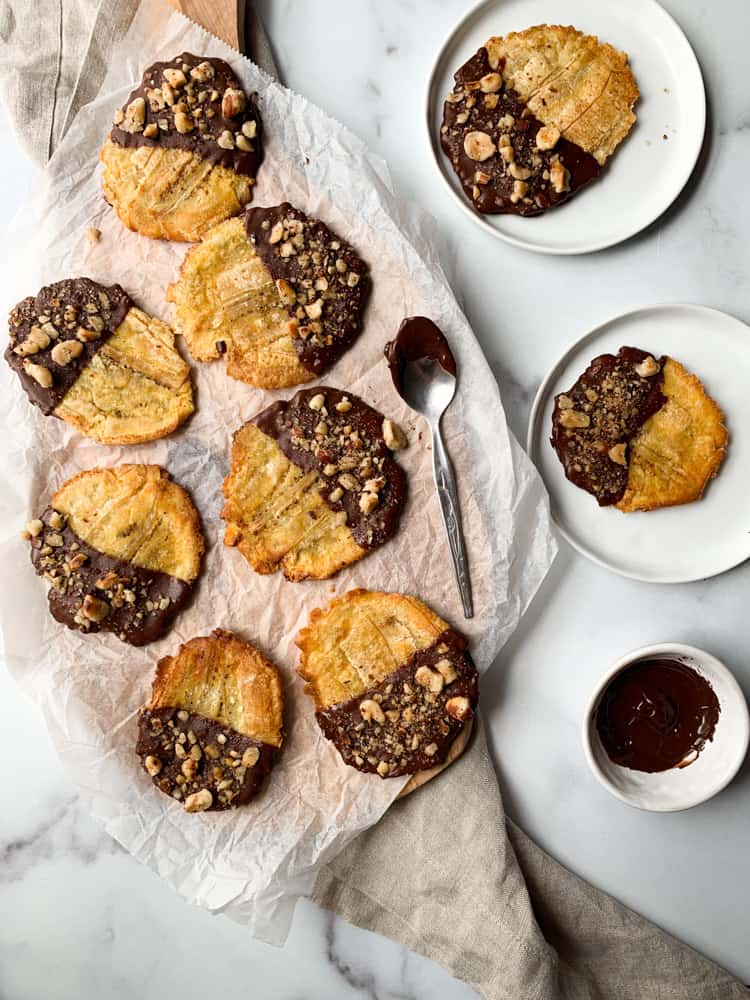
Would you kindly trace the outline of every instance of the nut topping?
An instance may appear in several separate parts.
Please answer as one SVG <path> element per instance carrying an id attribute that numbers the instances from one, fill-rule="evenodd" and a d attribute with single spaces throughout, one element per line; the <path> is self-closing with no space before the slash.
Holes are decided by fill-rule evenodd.
<path id="1" fill-rule="evenodd" d="M 644 360 L 635 366 L 635 370 L 638 375 L 643 378 L 649 378 L 659 373 L 661 369 L 659 363 L 649 354 Z"/>
<path id="2" fill-rule="evenodd" d="M 538 149 L 542 151 L 552 150 L 560 139 L 560 130 L 553 126 L 544 126 L 538 130 L 536 137 L 536 144 Z"/>
<path id="3" fill-rule="evenodd" d="M 491 138 L 486 132 L 474 131 L 466 134 L 464 141 L 464 150 L 467 156 L 471 159 L 478 162 L 482 162 L 494 155 L 497 150 L 495 144 Z"/>
<path id="4" fill-rule="evenodd" d="M 49 369 L 42 365 L 33 363 L 25 360 L 23 366 L 25 373 L 32 378 L 43 388 L 50 388 L 53 384 L 53 377 Z"/>
<path id="5" fill-rule="evenodd" d="M 185 799 L 184 806 L 185 811 L 190 813 L 194 812 L 205 811 L 211 808 L 213 801 L 213 797 L 211 793 L 208 789 L 203 789 L 190 795 Z"/>
<path id="6" fill-rule="evenodd" d="M 559 421 L 562 426 L 569 429 L 580 428 L 584 428 L 590 426 L 590 417 L 584 412 L 568 409 L 562 411 L 559 417 Z"/>
<path id="7" fill-rule="evenodd" d="M 459 721 L 464 722 L 469 720 L 473 714 L 471 704 L 466 697 L 461 696 L 450 698 L 446 703 L 446 710 L 448 714 Z"/>
<path id="8" fill-rule="evenodd" d="M 224 93 L 222 101 L 222 113 L 225 118 L 233 118 L 242 113 L 245 108 L 245 95 L 243 91 L 239 89 L 228 88 Z"/>
<path id="9" fill-rule="evenodd" d="M 144 766 L 148 774 L 153 777 L 159 774 L 162 768 L 161 761 L 156 757 L 152 755 L 147 755 L 144 760 Z"/>
<path id="10" fill-rule="evenodd" d="M 93 622 L 99 623 L 105 619 L 110 612 L 110 606 L 107 602 L 88 594 L 84 598 L 81 610 L 84 617 Z"/>
<path id="11" fill-rule="evenodd" d="M 52 361 L 61 366 L 65 366 L 73 360 L 80 356 L 83 351 L 83 344 L 78 340 L 66 340 L 58 343 L 52 348 L 51 355 Z"/>
<path id="12" fill-rule="evenodd" d="M 361 702 L 359 708 L 362 718 L 367 722 L 373 721 L 376 723 L 381 724 L 385 722 L 385 715 L 378 702 L 368 699 Z"/>
<path id="13" fill-rule="evenodd" d="M 626 443 L 618 443 L 610 448 L 608 451 L 608 456 L 612 462 L 622 466 L 627 466 L 627 459 L 626 455 L 627 445 Z"/>
<path id="14" fill-rule="evenodd" d="M 386 418 L 383 422 L 382 427 L 382 431 L 385 443 L 388 448 L 393 451 L 404 449 L 408 446 L 408 441 L 402 429 L 390 419 Z"/>

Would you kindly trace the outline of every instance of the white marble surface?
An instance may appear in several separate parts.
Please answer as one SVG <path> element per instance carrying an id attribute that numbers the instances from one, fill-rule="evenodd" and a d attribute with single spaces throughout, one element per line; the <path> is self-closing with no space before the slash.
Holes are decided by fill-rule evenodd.
<path id="1" fill-rule="evenodd" d="M 716 0 L 712 5 L 675 0 L 664 3 L 687 31 L 703 67 L 710 101 L 709 139 L 699 172 L 674 210 L 649 232 L 621 247 L 584 259 L 544 258 L 507 248 L 477 230 L 444 195 L 423 132 L 423 98 L 430 62 L 449 29 L 467 7 L 467 0 L 382 0 L 347 4 L 330 0 L 265 0 L 261 5 L 287 82 L 354 129 L 388 160 L 400 193 L 420 201 L 437 219 L 448 257 L 456 257 L 455 286 L 499 379 L 512 425 L 522 440 L 533 392 L 547 368 L 571 339 L 617 312 L 660 301 L 702 301 L 750 321 L 748 270 L 750 263 L 750 108 L 746 78 L 746 39 L 750 33 L 750 9 L 744 0 Z M 670 639 L 701 645 L 724 658 L 750 693 L 746 614 L 750 566 L 705 583 L 674 587 L 650 586 L 620 579 L 588 563 L 564 547 L 541 593 L 483 685 L 483 702 L 508 809 L 542 845 L 566 864 L 750 981 L 750 854 L 746 847 L 750 812 L 750 764 L 716 800 L 683 814 L 658 815 L 635 812 L 607 795 L 588 772 L 579 744 L 579 720 L 589 691 L 607 664 L 634 645 Z M 0 996 L 5 1000 L 213 996 L 284 1000 L 299 998 L 465 998 L 474 994 L 434 965 L 302 903 L 284 950 L 252 942 L 241 928 L 188 906 L 105 837 L 85 814 L 50 748 L 38 714 L 0 671 L 0 886 Z M 35 178 L 1 120 L 0 222 L 6 221 Z"/>

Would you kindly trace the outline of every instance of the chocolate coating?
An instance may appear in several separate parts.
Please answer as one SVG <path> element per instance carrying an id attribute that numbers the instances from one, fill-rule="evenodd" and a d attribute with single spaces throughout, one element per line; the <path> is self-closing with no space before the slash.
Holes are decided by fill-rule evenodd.
<path id="1" fill-rule="evenodd" d="M 163 637 L 188 598 L 193 585 L 167 574 L 148 570 L 106 555 L 86 544 L 66 523 L 63 515 L 48 506 L 41 518 L 45 530 L 31 541 L 31 559 L 36 572 L 51 584 L 48 597 L 50 611 L 55 619 L 69 628 L 87 633 L 103 631 L 113 632 L 123 641 L 135 646 L 141 646 Z M 84 614 L 84 602 L 91 607 L 92 618 Z M 104 617 L 98 621 L 94 618 L 106 610 Z"/>
<path id="2" fill-rule="evenodd" d="M 345 511 L 349 528 L 358 544 L 365 550 L 379 546 L 395 534 L 406 499 L 406 477 L 402 468 L 393 458 L 383 439 L 383 416 L 358 397 L 327 386 L 300 390 L 288 401 L 274 403 L 256 416 L 252 422 L 264 433 L 275 440 L 287 458 L 305 472 L 316 471 L 324 483 L 319 493 L 332 510 Z M 361 495 L 372 491 L 365 487 L 381 480 L 382 484 L 377 491 L 378 503 L 370 512 L 364 512 L 360 506 Z M 322 409 L 312 409 L 309 402 L 321 395 L 326 399 Z M 357 483 L 347 487 L 339 481 L 347 475 Z M 318 432 L 321 421 L 326 427 L 325 435 Z M 335 407 L 348 404 L 350 409 L 339 411 Z M 341 494 L 340 499 L 331 499 L 337 489 Z"/>
<path id="3" fill-rule="evenodd" d="M 119 285 L 103 286 L 86 277 L 64 280 L 42 288 L 35 297 L 29 296 L 15 306 L 9 317 L 10 342 L 5 352 L 5 359 L 18 376 L 29 400 L 47 415 L 52 413 L 93 356 L 122 323 L 134 302 Z M 73 342 L 82 352 L 64 364 L 54 362 L 52 351 L 67 340 Z M 26 371 L 28 363 L 46 368 L 52 379 L 52 386 L 44 387 Z M 47 341 L 47 346 L 29 353 L 25 353 L 36 336 L 38 344 Z"/>
<path id="4" fill-rule="evenodd" d="M 600 506 L 615 504 L 623 497 L 628 481 L 627 446 L 643 424 L 665 404 L 667 398 L 662 394 L 664 358 L 660 359 L 658 373 L 645 377 L 637 373 L 636 366 L 651 356 L 646 351 L 631 347 L 621 347 L 617 355 L 605 354 L 595 358 L 569 391 L 556 396 L 553 413 L 551 442 L 564 468 L 566 477 L 577 486 L 594 495 Z M 566 413 L 580 414 L 588 418 L 588 425 L 581 427 L 565 427 Z M 611 457 L 610 452 L 617 444 L 625 447 L 625 460 L 621 464 Z"/>
<path id="5" fill-rule="evenodd" d="M 275 747 L 244 735 L 212 719 L 174 707 L 142 710 L 139 716 L 139 732 L 136 751 L 149 774 L 145 758 L 153 758 L 149 763 L 154 771 L 158 760 L 158 772 L 151 775 L 153 782 L 160 791 L 184 802 L 188 796 L 207 788 L 213 800 L 207 811 L 219 811 L 247 804 L 259 791 L 271 769 L 278 751 Z M 248 766 L 242 762 L 255 757 L 253 750 L 257 751 L 256 762 Z"/>
<path id="6" fill-rule="evenodd" d="M 361 695 L 318 711 L 316 717 L 325 736 L 333 742 L 345 762 L 361 771 L 394 777 L 423 771 L 442 763 L 465 724 L 472 718 L 478 699 L 478 674 L 469 656 L 465 638 L 449 628 L 430 646 L 413 654 L 405 664 L 385 677 L 380 683 Z M 445 682 L 439 692 L 430 692 L 415 679 L 418 670 L 424 666 L 434 671 L 441 661 L 449 661 L 455 672 L 455 679 Z M 383 713 L 382 721 L 368 721 L 363 718 L 362 703 L 375 700 Z M 453 716 L 446 707 L 452 698 L 466 700 L 460 717 Z M 386 775 L 377 769 L 384 764 L 388 767 Z"/>
<path id="7" fill-rule="evenodd" d="M 329 369 L 351 345 L 362 329 L 363 315 L 371 287 L 368 267 L 352 246 L 338 236 L 321 221 L 308 216 L 288 203 L 283 203 L 278 206 L 248 209 L 245 216 L 247 235 L 266 268 L 279 287 L 282 300 L 290 316 L 298 321 L 298 334 L 293 341 L 299 358 L 306 368 L 318 375 Z"/>
<path id="8" fill-rule="evenodd" d="M 429 319 L 419 316 L 405 318 L 399 328 L 396 338 L 385 345 L 384 354 L 390 370 L 393 383 L 400 395 L 403 395 L 403 374 L 406 364 L 425 358 L 438 362 L 444 370 L 456 377 L 457 373 L 456 364 L 449 345 L 441 330 Z"/>
<path id="9" fill-rule="evenodd" d="M 263 159 L 262 123 L 254 94 L 245 94 L 240 82 L 227 62 L 218 58 L 206 58 L 183 52 L 172 60 L 154 63 L 145 71 L 140 85 L 130 95 L 116 116 L 125 119 L 111 128 L 110 138 L 116 145 L 133 148 L 142 146 L 180 149 L 190 152 L 214 164 L 223 166 L 239 174 L 255 178 Z M 145 101 L 145 115 L 137 130 L 128 130 L 127 109 L 138 98 Z M 223 98 L 227 91 L 243 91 L 242 110 L 232 115 L 223 114 Z M 183 85 L 172 87 L 172 104 L 164 100 L 165 71 L 182 73 L 186 81 Z M 176 126 L 175 115 L 181 112 L 188 115 L 194 125 L 189 132 L 179 132 Z M 218 139 L 226 130 L 231 134 L 233 145 L 228 149 L 219 144 Z M 237 147 L 237 135 L 245 136 L 247 149 Z M 195 79 L 194 72 L 207 79 Z M 155 129 L 155 135 L 145 134 Z"/>
<path id="10" fill-rule="evenodd" d="M 481 79 L 492 73 L 487 50 L 483 47 L 453 75 L 456 82 L 454 93 L 444 104 L 441 144 L 474 208 L 484 214 L 515 214 L 532 217 L 565 202 L 600 173 L 601 168 L 596 159 L 577 145 L 561 137 L 551 150 L 540 150 L 537 145 L 537 134 L 544 125 L 531 112 L 517 93 L 504 87 L 492 93 L 485 93 L 478 84 Z M 513 199 L 515 179 L 509 170 L 509 164 L 498 151 L 482 161 L 473 160 L 465 151 L 464 140 L 470 132 L 484 132 L 497 146 L 501 136 L 508 136 L 514 153 L 513 163 L 526 174 L 522 179 L 528 188 L 523 196 Z M 559 161 L 568 173 L 565 189 L 558 192 L 549 174 L 555 161 Z M 496 73 L 502 75 L 502 64 Z"/>
<path id="11" fill-rule="evenodd" d="M 678 660 L 654 659 L 640 661 L 624 669 L 608 685 L 597 708 L 596 719 L 597 732 L 608 755 L 613 762 L 627 768 L 650 773 L 686 766 L 695 760 L 707 742 L 712 740 L 720 713 L 720 705 L 711 684 L 696 671 Z"/>

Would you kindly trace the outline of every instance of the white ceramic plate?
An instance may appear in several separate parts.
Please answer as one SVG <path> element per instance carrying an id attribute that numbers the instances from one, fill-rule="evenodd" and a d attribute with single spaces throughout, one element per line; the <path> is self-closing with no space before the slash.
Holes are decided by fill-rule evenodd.
<path id="1" fill-rule="evenodd" d="M 684 644 L 664 643 L 634 650 L 622 658 L 608 670 L 593 693 L 583 718 L 582 737 L 584 752 L 594 775 L 608 791 L 631 806 L 652 811 L 667 812 L 690 808 L 710 798 L 728 785 L 739 769 L 746 755 L 750 733 L 750 720 L 744 695 L 732 674 L 720 661 L 705 651 Z M 695 761 L 683 768 L 674 768 L 658 773 L 645 773 L 620 766 L 610 760 L 601 742 L 596 727 L 596 713 L 602 694 L 615 675 L 628 665 L 647 658 L 675 659 L 694 669 L 709 681 L 719 701 L 720 713 L 713 739 L 706 744 Z"/>
<path id="2" fill-rule="evenodd" d="M 433 68 L 427 92 L 427 122 L 433 155 L 439 171 L 453 197 L 476 223 L 497 237 L 525 249 L 554 254 L 576 254 L 598 250 L 626 240 L 650 224 L 668 208 L 687 182 L 700 152 L 705 128 L 705 96 L 700 67 L 682 30 L 655 0 L 483 0 L 460 21 L 446 40 Z M 453 85 L 453 74 L 490 37 L 544 23 L 572 25 L 627 52 L 642 95 L 635 108 L 638 121 L 600 177 L 567 204 L 540 217 L 524 218 L 510 215 L 478 215 L 469 204 L 439 141 L 443 102 Z"/>
<path id="3" fill-rule="evenodd" d="M 553 517 L 564 538 L 590 559 L 620 574 L 649 582 L 687 582 L 719 574 L 750 557 L 750 506 L 747 501 L 750 470 L 750 329 L 742 322 L 722 312 L 696 305 L 661 305 L 619 316 L 585 335 L 565 352 L 541 385 L 531 413 L 527 443 L 528 452 L 541 473 L 549 492 Z M 600 508 L 593 497 L 569 482 L 549 441 L 555 394 L 569 390 L 594 357 L 627 345 L 641 348 L 657 355 L 671 355 L 702 380 L 704 387 L 723 409 L 730 437 L 727 454 L 716 478 L 709 484 L 701 501 L 666 509 L 625 514 L 611 507 Z"/>

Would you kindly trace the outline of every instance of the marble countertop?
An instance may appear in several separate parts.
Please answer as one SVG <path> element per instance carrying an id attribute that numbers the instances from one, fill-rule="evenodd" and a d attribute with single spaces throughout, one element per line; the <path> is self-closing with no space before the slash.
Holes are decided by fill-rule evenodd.
<path id="1" fill-rule="evenodd" d="M 535 388 L 566 343 L 618 312 L 662 301 L 704 302 L 750 322 L 750 188 L 750 108 L 745 67 L 750 8 L 743 0 L 717 0 L 711 5 L 675 0 L 663 3 L 683 26 L 703 67 L 709 98 L 709 133 L 700 165 L 686 193 L 659 224 L 621 247 L 583 258 L 545 258 L 516 250 L 479 231 L 447 197 L 430 158 L 423 125 L 424 82 L 441 41 L 469 5 L 466 0 L 384 0 L 342 5 L 333 0 L 266 0 L 260 3 L 286 82 L 351 127 L 388 161 L 398 190 L 434 214 L 447 261 L 454 261 L 454 285 L 498 379 L 511 425 L 522 441 Z M 530 610 L 483 683 L 483 705 L 508 810 L 540 844 L 565 864 L 750 982 L 750 855 L 746 842 L 750 813 L 750 762 L 724 793 L 689 812 L 665 815 L 636 812 L 609 796 L 590 775 L 579 745 L 580 718 L 590 690 L 607 665 L 633 646 L 670 639 L 702 646 L 724 659 L 750 694 L 746 623 L 750 564 L 708 582 L 677 586 L 647 585 L 619 578 L 588 562 L 562 543 L 560 555 Z M 11 764 L 0 769 L 0 993 L 3 1000 L 211 996 L 276 1000 L 350 998 L 458 1000 L 475 994 L 438 967 L 384 939 L 357 930 L 303 901 L 284 949 L 253 942 L 242 928 L 187 905 L 111 841 L 85 813 L 53 753 L 37 711 L 0 670 L 0 755 Z M 1 119 L 0 225 L 34 184 L 35 172 L 18 150 L 5 119 Z"/>

